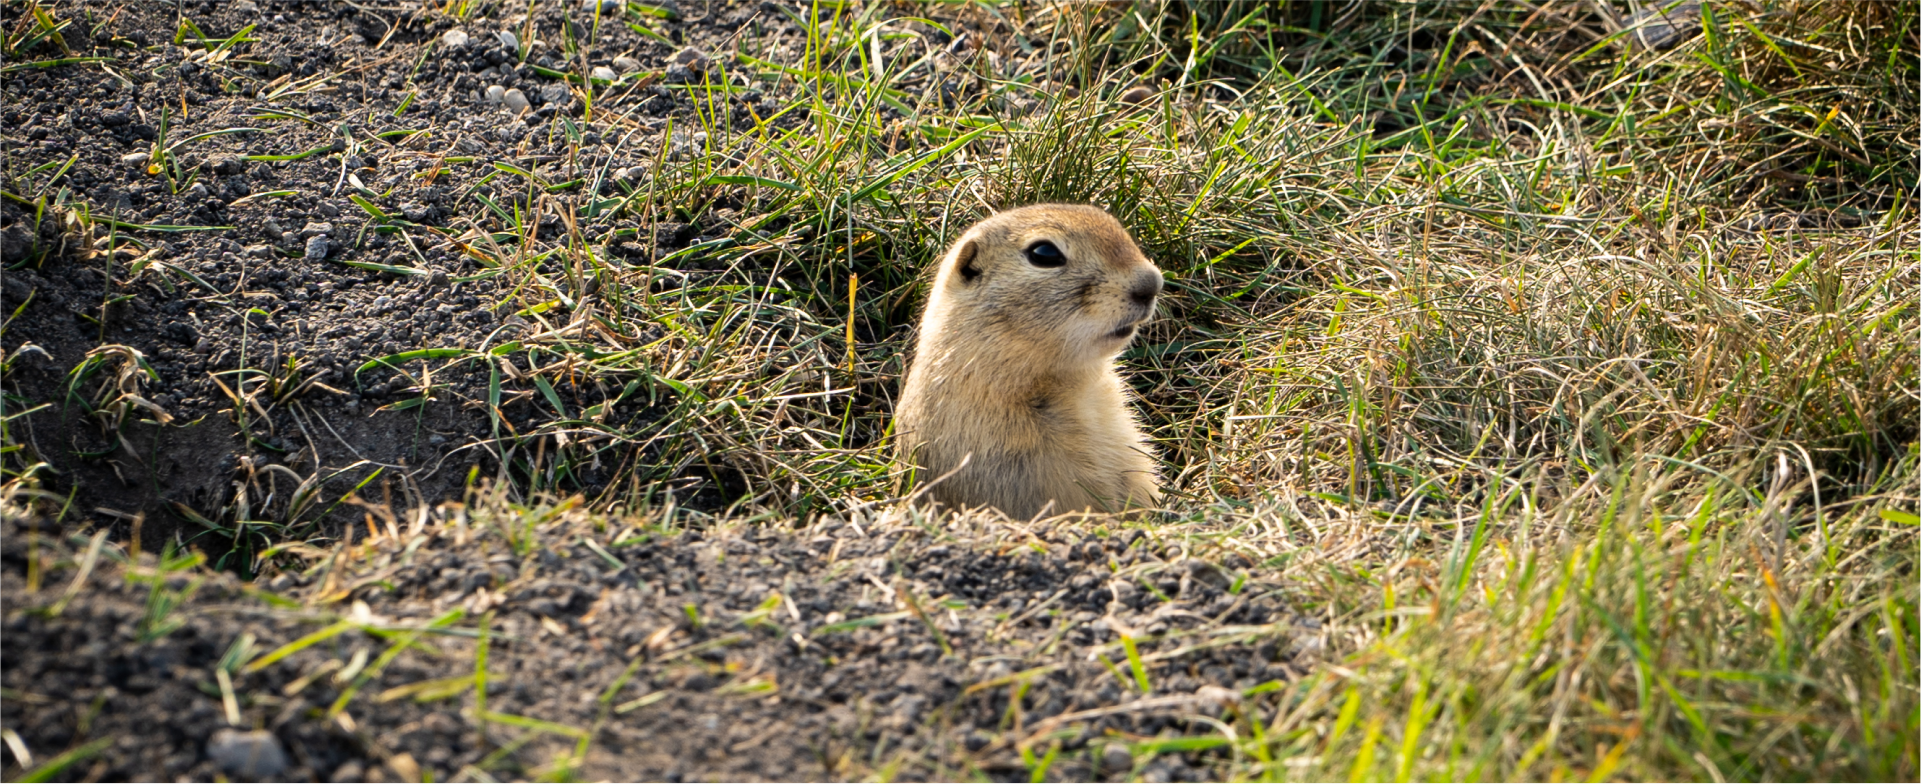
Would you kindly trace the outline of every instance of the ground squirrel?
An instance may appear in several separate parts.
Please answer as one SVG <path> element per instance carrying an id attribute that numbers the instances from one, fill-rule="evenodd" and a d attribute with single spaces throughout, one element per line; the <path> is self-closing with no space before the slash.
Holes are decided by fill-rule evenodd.
<path id="1" fill-rule="evenodd" d="M 1078 510 L 1119 511 L 1158 503 L 1157 467 L 1127 401 L 1127 394 L 1112 362 L 1151 314 L 1164 279 L 1117 220 L 1098 207 L 1042 203 L 1002 212 L 971 227 L 942 257 L 920 325 L 916 351 L 903 385 L 895 428 L 901 462 L 912 469 L 926 499 L 951 507 L 994 507 L 1015 518 Z"/>

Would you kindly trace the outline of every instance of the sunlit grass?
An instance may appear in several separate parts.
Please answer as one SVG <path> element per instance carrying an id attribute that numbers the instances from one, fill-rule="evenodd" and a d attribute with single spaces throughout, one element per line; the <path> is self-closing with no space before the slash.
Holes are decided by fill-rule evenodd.
<path id="1" fill-rule="evenodd" d="M 797 57 L 750 35 L 681 93 L 697 108 L 656 129 L 636 119 L 634 83 L 594 87 L 591 115 L 540 126 L 574 154 L 538 165 L 461 159 L 443 174 L 463 196 L 461 219 L 434 231 L 367 208 L 386 231 L 459 249 L 475 274 L 505 281 L 513 320 L 481 346 L 432 346 L 368 367 L 370 380 L 398 371 L 416 406 L 473 405 L 490 412 L 490 436 L 465 445 L 504 502 L 575 493 L 598 511 L 656 510 L 705 492 L 705 514 L 781 525 L 884 507 L 903 493 L 889 460 L 888 422 L 928 264 L 966 225 L 998 208 L 1043 200 L 1096 202 L 1117 214 L 1169 276 L 1162 316 L 1121 361 L 1172 479 L 1163 535 L 1206 537 L 1259 557 L 1322 628 L 1331 663 L 1284 689 L 1277 713 L 1235 716 L 1231 773 L 1249 778 L 1510 779 L 1912 779 L 1917 769 L 1916 443 L 1921 223 L 1916 220 L 1917 45 L 1913 5 L 1710 4 L 1679 46 L 1643 51 L 1621 14 L 1444 4 L 1220 4 L 1187 7 L 814 5 L 779 12 Z M 438 393 L 435 376 L 484 373 L 485 400 Z M 620 140 L 613 162 L 578 152 L 585 131 Z M 956 48 L 944 27 L 961 20 L 994 33 Z M 751 88 L 780 98 L 769 105 L 729 100 Z M 461 2 L 465 18 L 500 9 Z M 599 58 L 590 39 L 569 56 Z"/>

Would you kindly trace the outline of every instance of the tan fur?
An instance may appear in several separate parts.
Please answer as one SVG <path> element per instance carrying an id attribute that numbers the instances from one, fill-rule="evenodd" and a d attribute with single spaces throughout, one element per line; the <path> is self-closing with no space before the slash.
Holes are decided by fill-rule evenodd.
<path id="1" fill-rule="evenodd" d="M 895 428 L 902 462 L 914 469 L 918 484 L 934 483 L 922 497 L 949 507 L 992 507 L 1018 519 L 1043 512 L 1120 511 L 1159 503 L 1156 463 L 1132 413 L 1113 361 L 1151 314 L 1163 277 L 1113 217 L 1091 206 L 1042 204 L 1005 211 L 972 227 L 943 255 L 920 326 L 916 351 L 902 388 Z M 1033 265 L 1024 252 L 1042 240 L 1052 242 L 1067 258 L 1064 266 L 1049 268 Z"/>

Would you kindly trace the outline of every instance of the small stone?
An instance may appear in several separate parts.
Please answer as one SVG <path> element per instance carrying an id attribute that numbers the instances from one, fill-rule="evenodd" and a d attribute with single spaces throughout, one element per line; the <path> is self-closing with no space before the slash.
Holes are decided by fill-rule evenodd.
<path id="1" fill-rule="evenodd" d="M 359 761 L 349 761 L 336 768 L 331 775 L 329 780 L 338 784 L 365 781 L 365 769 Z M 349 400 L 347 407 L 351 410 L 357 407 L 355 401 Z"/>
<path id="2" fill-rule="evenodd" d="M 496 84 L 487 87 L 485 91 L 486 100 L 491 103 L 501 103 L 506 92 L 506 88 L 500 85 Z"/>
<path id="3" fill-rule="evenodd" d="M 541 99 L 544 104 L 561 104 L 570 100 L 572 96 L 571 92 L 565 84 L 553 84 L 543 87 L 540 92 Z"/>
<path id="4" fill-rule="evenodd" d="M 1132 757 L 1125 744 L 1111 743 L 1104 747 L 1101 757 L 1101 765 L 1103 770 L 1111 774 L 1130 770 L 1133 763 Z"/>
<path id="5" fill-rule="evenodd" d="M 231 7 L 232 10 L 238 13 L 245 14 L 257 13 L 259 9 L 257 4 L 252 0 L 235 0 Z"/>
<path id="6" fill-rule="evenodd" d="M 508 110 L 516 114 L 522 113 L 530 108 L 531 104 L 526 95 L 519 89 L 506 90 L 501 99 L 502 102 Z"/>
<path id="7" fill-rule="evenodd" d="M 614 70 L 606 66 L 595 66 L 590 73 L 591 78 L 595 80 L 602 80 L 611 81 L 615 80 L 618 76 Z"/>
<path id="8" fill-rule="evenodd" d="M 385 766 L 396 774 L 398 779 L 402 781 L 421 781 L 419 764 L 410 754 L 402 752 L 388 759 Z"/>
<path id="9" fill-rule="evenodd" d="M 216 732 L 206 746 L 208 757 L 230 776 L 254 780 L 274 780 L 287 767 L 288 759 L 280 741 L 273 733 L 264 730 L 246 731 L 223 729 Z"/>
<path id="10" fill-rule="evenodd" d="M 393 301 L 391 297 L 385 295 L 376 298 L 372 304 L 373 310 L 377 313 L 384 313 Z"/>
<path id="11" fill-rule="evenodd" d="M 209 164 L 215 173 L 222 176 L 232 176 L 244 173 L 246 166 L 245 159 L 235 155 L 218 155 L 209 160 Z"/>
<path id="12" fill-rule="evenodd" d="M 308 222 L 299 233 L 302 238 L 308 238 L 330 234 L 334 227 L 331 223 L 323 222 Z"/>
<path id="13" fill-rule="evenodd" d="M 307 239 L 304 249 L 303 258 L 316 261 L 325 259 L 329 251 L 330 241 L 324 236 L 315 236 Z"/>
<path id="14" fill-rule="evenodd" d="M 633 73 L 641 70 L 641 64 L 637 59 L 627 56 L 622 56 L 612 59 L 612 66 L 621 73 Z"/>
<path id="15" fill-rule="evenodd" d="M 514 33 L 502 30 L 496 33 L 495 35 L 500 44 L 511 53 L 517 53 L 520 45 L 518 38 Z"/>
<path id="16" fill-rule="evenodd" d="M 624 8 L 623 0 L 583 0 L 581 7 L 583 11 L 593 12 L 597 10 L 603 15 L 619 14 Z"/>
<path id="17" fill-rule="evenodd" d="M 1635 31 L 1629 40 L 1644 50 L 1656 50 L 1669 48 L 1688 39 L 1699 29 L 1702 19 L 1699 0 L 1688 0 L 1677 5 L 1663 4 L 1649 6 L 1625 20 L 1622 27 Z"/>
<path id="18" fill-rule="evenodd" d="M 275 220 L 270 218 L 263 223 L 263 228 L 268 236 L 275 239 L 279 239 L 283 237 L 285 233 L 284 228 Z"/>
<path id="19" fill-rule="evenodd" d="M 458 48 L 466 46 L 470 40 L 468 35 L 464 32 L 456 28 L 448 30 L 442 35 L 441 40 L 442 45 L 449 48 Z"/>
<path id="20" fill-rule="evenodd" d="M 1240 699 L 1239 693 L 1233 690 L 1219 686 L 1210 685 L 1199 688 L 1194 694 L 1201 707 L 1209 713 L 1217 714 L 1226 707 L 1238 706 Z"/>
<path id="21" fill-rule="evenodd" d="M 669 65 L 665 71 L 663 82 L 667 84 L 686 84 L 694 82 L 695 78 L 694 74 L 688 67 L 679 64 Z"/>
<path id="22" fill-rule="evenodd" d="M 1119 100 L 1124 103 L 1135 105 L 1141 104 L 1154 97 L 1155 93 L 1151 87 L 1144 85 L 1140 85 L 1129 89 L 1120 94 Z"/>
<path id="23" fill-rule="evenodd" d="M 254 245 L 246 246 L 244 250 L 248 256 L 259 258 L 269 258 L 272 254 L 272 246 L 265 244 L 256 244 Z"/>
<path id="24" fill-rule="evenodd" d="M 1183 564 L 1189 576 L 1196 580 L 1207 584 L 1215 588 L 1224 590 L 1231 586 L 1233 579 L 1217 566 L 1199 559 L 1189 559 Z"/>
<path id="25" fill-rule="evenodd" d="M 190 186 L 184 195 L 189 199 L 195 201 L 203 200 L 208 197 L 209 191 L 204 183 L 196 183 Z"/>
<path id="26" fill-rule="evenodd" d="M 136 165 L 144 164 L 149 160 L 150 152 L 141 151 L 127 154 L 121 157 L 121 162 Z"/>
<path id="27" fill-rule="evenodd" d="M 670 58 L 670 62 L 685 66 L 692 71 L 705 72 L 710 64 L 710 58 L 706 53 L 696 47 L 685 47 L 678 51 Z"/>

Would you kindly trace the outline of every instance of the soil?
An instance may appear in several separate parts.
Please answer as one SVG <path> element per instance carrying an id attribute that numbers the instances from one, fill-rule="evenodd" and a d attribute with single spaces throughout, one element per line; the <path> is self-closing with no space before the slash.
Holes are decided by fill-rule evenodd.
<path id="1" fill-rule="evenodd" d="M 553 47 L 514 67 L 495 32 L 528 30 L 510 2 L 463 21 L 431 9 L 285 0 L 94 5 L 63 0 L 40 4 L 69 27 L 16 59 L 113 58 L 10 71 L 0 83 L 7 198 L 0 199 L 5 423 L 21 468 L 38 462 L 57 521 L 8 508 L 0 543 L 6 779 L 64 758 L 54 777 L 81 780 L 484 780 L 541 776 L 623 780 L 1030 778 L 1041 763 L 1048 779 L 1202 780 L 1222 777 L 1231 746 L 1156 744 L 1272 716 L 1276 688 L 1305 669 L 1324 641 L 1243 554 L 1085 527 L 1035 530 L 976 521 L 935 529 L 905 518 L 820 522 L 793 532 L 750 527 L 688 532 L 659 516 L 636 522 L 459 502 L 471 471 L 492 475 L 487 364 L 457 365 L 435 377 L 435 405 L 406 407 L 420 393 L 374 359 L 420 349 L 498 347 L 537 327 L 519 291 L 456 244 L 483 196 L 532 215 L 544 242 L 567 231 L 560 205 L 480 182 L 497 166 L 443 166 L 446 155 L 511 165 L 556 182 L 598 179 L 661 154 L 668 126 L 697 111 L 686 92 L 664 89 L 685 46 L 721 55 L 751 43 L 770 59 L 792 58 L 807 35 L 777 3 L 694 3 L 644 21 L 673 44 L 607 22 L 593 62 L 633 57 L 643 77 L 603 101 L 606 120 L 585 122 L 579 100 L 536 71 Z M 400 481 L 402 515 L 345 504 L 330 519 L 331 551 L 296 544 L 246 582 L 198 520 L 283 519 L 304 478 L 319 477 L 320 496 L 341 497 L 378 471 Z M 655 259 L 718 230 L 704 203 L 663 224 L 623 218 L 583 228 L 582 239 L 608 258 Z M 717 478 L 691 471 L 665 506 L 725 502 Z M 560 41 L 579 4 L 541 3 L 531 23 L 541 41 Z M 635 426 L 662 416 L 672 397 L 618 404 L 609 419 Z M 525 429 L 544 416 L 530 393 L 502 405 L 504 425 Z M 154 550 L 193 536 L 215 562 L 159 561 Z M 778 107 L 773 86 L 730 94 L 730 112 Z M 607 400 L 610 392 L 588 385 L 554 390 L 574 411 Z M 487 99 L 489 85 L 520 90 L 532 104 L 518 116 Z M 268 652 L 330 628 L 339 632 L 256 669 Z M 249 27 L 251 39 L 210 58 L 208 43 Z M 960 8 L 941 25 L 963 32 L 988 16 Z M 164 136 L 177 155 L 155 174 L 147 155 Z M 485 707 L 471 681 L 484 637 Z M 387 234 L 370 208 L 419 228 Z M 22 3 L 6 3 L 4 28 L 22 30 Z M 229 390 L 265 395 L 273 405 L 236 404 Z M 1140 639 L 1138 678 L 1119 639 Z M 574 478 L 590 496 L 605 476 Z"/>
<path id="2" fill-rule="evenodd" d="M 326 498 L 342 496 L 378 470 L 418 504 L 459 497 L 471 469 L 490 477 L 502 469 L 486 444 L 497 428 L 488 412 L 489 363 L 475 359 L 435 375 L 432 405 L 410 407 L 422 395 L 408 379 L 368 361 L 422 348 L 496 348 L 540 329 L 519 286 L 451 242 L 478 224 L 497 232 L 482 201 L 533 215 L 538 241 L 556 243 L 570 231 L 564 216 L 597 183 L 603 197 L 628 192 L 612 175 L 685 141 L 667 126 L 718 108 L 664 85 L 689 73 L 674 57 L 689 48 L 717 58 L 748 46 L 767 58 L 797 57 L 805 31 L 775 3 L 711 2 L 658 16 L 603 18 L 591 63 L 631 58 L 639 78 L 601 98 L 591 123 L 561 81 L 536 69 L 559 64 L 565 25 L 589 20 L 575 3 L 541 3 L 529 24 L 522 4 L 475 3 L 481 14 L 463 21 L 419 2 L 385 6 L 303 0 L 119 4 L 110 8 L 64 0 L 40 3 L 54 19 L 72 21 L 61 42 L 41 41 L 19 59 L 113 58 L 12 72 L 0 81 L 0 139 L 5 145 L 8 198 L 0 202 L 5 273 L 0 295 L 9 412 L 46 405 L 10 423 L 10 442 L 25 445 L 21 466 L 45 462 L 44 485 L 123 534 L 136 514 L 157 538 L 201 533 L 200 519 L 282 519 L 299 481 L 316 476 Z M 631 216 L 580 226 L 581 238 L 606 259 L 653 259 L 722 230 L 704 201 L 643 224 Z M 608 425 L 636 431 L 672 407 L 671 389 L 621 401 L 605 414 Z M 721 505 L 735 498 L 710 471 L 695 466 L 669 478 L 682 503 Z M 532 393 L 506 395 L 500 427 L 520 432 L 553 415 Z M 751 126 L 751 112 L 773 110 L 781 84 L 730 93 L 719 108 Z M 554 183 L 584 182 L 531 201 L 488 163 L 516 166 Z M 571 411 L 602 403 L 621 392 L 586 384 L 555 390 Z M 530 25 L 543 47 L 516 66 L 497 32 L 526 35 Z M 492 85 L 520 91 L 531 105 L 519 115 L 487 97 Z M 598 493 L 612 478 L 591 469 L 556 488 Z M 257 392 L 277 375 L 269 406 L 237 405 L 229 391 Z M 176 160 L 152 174 L 147 156 L 163 136 Z M 245 31 L 250 39 L 210 57 L 208 43 Z M 367 209 L 413 224 L 403 238 Z M 115 376 L 135 356 L 106 347 L 130 347 L 146 372 Z M 18 28 L 23 5 L 10 3 L 3 23 Z M 975 22 L 971 11 L 943 23 L 963 31 Z M 641 20 L 672 45 L 628 28 Z M 567 323 L 563 306 L 544 315 L 553 326 Z M 504 360 L 525 370 L 529 358 L 513 351 Z M 92 411 L 118 400 L 119 414 Z"/>
<path id="3" fill-rule="evenodd" d="M 149 551 L 133 567 L 112 543 L 82 577 L 89 538 L 75 534 L 36 537 L 9 521 L 0 556 L 0 594 L 5 596 L 3 723 L 40 762 L 76 747 L 93 751 L 59 773 L 75 780 L 210 780 L 219 775 L 299 780 L 483 780 L 567 775 L 588 780 L 1026 779 L 1045 757 L 1047 780 L 1221 781 L 1233 749 L 1214 740 L 1168 744 L 1272 722 L 1286 683 L 1311 666 L 1326 643 L 1315 621 L 1292 614 L 1286 594 L 1243 555 L 1205 542 L 1065 525 L 1051 530 L 973 520 L 934 533 L 900 516 L 781 532 L 756 527 L 673 533 L 660 520 L 624 522 L 568 512 L 445 505 L 431 512 L 366 521 L 380 535 L 311 557 L 312 566 L 251 584 L 205 568 L 162 571 Z M 482 629 L 487 630 L 485 726 L 471 679 L 435 694 L 436 683 L 475 675 Z M 346 630 L 274 660 L 270 652 L 346 619 Z M 1135 635 L 1150 692 L 1139 690 L 1119 634 Z M 335 718 L 328 711 L 348 688 L 340 670 L 358 670 L 364 681 Z M 235 737 L 252 737 L 253 761 L 223 751 Z M 42 563 L 38 591 L 29 590 L 28 560 Z M 230 719 L 219 680 L 228 671 L 234 712 Z M 563 770 L 582 734 L 586 755 Z"/>

